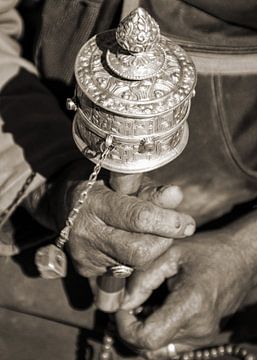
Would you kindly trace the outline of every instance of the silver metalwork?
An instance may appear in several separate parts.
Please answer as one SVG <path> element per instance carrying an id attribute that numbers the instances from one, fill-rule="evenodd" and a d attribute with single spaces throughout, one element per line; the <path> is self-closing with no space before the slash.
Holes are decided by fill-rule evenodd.
<path id="1" fill-rule="evenodd" d="M 110 50 L 108 48 L 106 59 L 108 65 L 112 70 L 115 73 L 123 78 L 131 80 L 139 80 L 146 79 L 158 73 L 163 67 L 166 61 L 166 57 L 165 52 L 159 44 L 160 38 L 160 30 L 158 25 L 152 17 L 146 12 L 142 8 L 138 8 L 130 13 L 119 25 L 115 34 L 117 41 Z"/>
<path id="2" fill-rule="evenodd" d="M 103 141 L 102 151 L 98 157 L 97 162 L 88 180 L 84 190 L 82 191 L 76 204 L 69 214 L 64 227 L 61 231 L 55 245 L 53 244 L 46 246 L 42 247 L 36 252 L 35 261 L 37 267 L 40 274 L 42 278 L 49 279 L 53 279 L 63 277 L 65 277 L 67 273 L 67 261 L 65 253 L 63 252 L 63 248 L 65 244 L 69 239 L 70 232 L 77 217 L 82 207 L 88 196 L 88 193 L 95 183 L 102 166 L 102 164 L 108 154 L 112 148 L 112 138 L 109 134 L 106 138 L 104 142 Z"/>
<path id="3" fill-rule="evenodd" d="M 130 276 L 133 273 L 134 269 L 132 267 L 120 264 L 120 265 L 113 266 L 109 269 L 112 275 L 117 278 L 126 278 Z"/>
<path id="4" fill-rule="evenodd" d="M 77 106 L 74 100 L 70 98 L 68 98 L 66 102 L 66 108 L 71 111 L 75 111 L 77 110 Z"/>
<path id="5" fill-rule="evenodd" d="M 74 108 L 76 112 L 73 124 L 73 136 L 77 145 L 81 151 L 93 161 L 97 161 L 92 154 L 98 154 L 101 141 L 108 134 L 112 135 L 114 149 L 108 155 L 103 163 L 103 167 L 112 171 L 124 173 L 135 173 L 149 171 L 159 167 L 173 160 L 183 151 L 188 139 L 188 127 L 186 121 L 188 116 L 196 82 L 196 74 L 194 66 L 190 58 L 182 48 L 166 37 L 161 35 L 159 27 L 153 18 L 141 7 L 131 12 L 120 24 L 117 29 L 98 34 L 83 45 L 78 54 L 75 65 L 75 74 L 77 85 L 73 102 L 68 104 L 69 108 Z"/>
<path id="6" fill-rule="evenodd" d="M 116 34 L 116 39 L 121 48 L 133 54 L 144 53 L 152 50 L 158 44 L 160 37 L 160 31 L 159 26 L 153 18 L 142 8 L 137 8 L 130 13 L 125 19 L 121 21 L 117 29 Z"/>
<path id="7" fill-rule="evenodd" d="M 37 252 L 35 258 L 35 263 L 41 276 L 45 279 L 53 279 L 65 277 L 67 273 L 67 260 L 65 255 L 63 251 L 55 245 L 53 244 L 40 248 Z"/>

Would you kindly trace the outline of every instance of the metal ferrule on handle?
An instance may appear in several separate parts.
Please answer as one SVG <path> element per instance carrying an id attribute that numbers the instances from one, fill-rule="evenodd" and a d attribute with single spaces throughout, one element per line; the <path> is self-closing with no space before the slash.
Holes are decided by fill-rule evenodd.
<path id="1" fill-rule="evenodd" d="M 98 309 L 103 311 L 107 313 L 111 313 L 115 312 L 119 309 L 124 297 L 126 282 L 126 278 L 116 278 L 111 275 L 106 274 L 97 278 L 97 288 L 95 298 L 95 304 Z"/>

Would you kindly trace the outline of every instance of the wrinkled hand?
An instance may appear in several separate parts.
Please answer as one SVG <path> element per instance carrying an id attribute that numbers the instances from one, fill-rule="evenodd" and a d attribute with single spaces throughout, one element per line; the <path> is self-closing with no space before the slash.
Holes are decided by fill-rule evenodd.
<path id="1" fill-rule="evenodd" d="M 176 207 L 182 199 L 182 194 L 179 188 L 175 186 L 168 186 L 157 188 L 149 186 L 142 188 L 139 197 L 130 196 L 119 194 L 106 187 L 102 181 L 98 181 L 90 191 L 86 202 L 74 223 L 67 245 L 74 263 L 79 273 L 87 277 L 106 273 L 106 267 L 122 263 L 140 269 L 145 268 L 167 250 L 171 245 L 174 238 L 180 238 L 193 234 L 195 227 L 195 221 L 188 215 L 179 213 L 171 209 Z M 78 187 L 70 197 L 73 203 L 82 189 Z"/>
<path id="2" fill-rule="evenodd" d="M 125 300 L 121 310 L 117 314 L 117 324 L 121 337 L 137 347 L 145 350 L 145 356 L 150 359 L 167 359 L 167 344 L 171 343 L 175 344 L 177 352 L 182 352 L 201 347 L 205 345 L 210 345 L 218 332 L 221 319 L 234 312 L 242 302 L 247 292 L 252 286 L 252 273 L 250 269 L 250 264 L 245 258 L 242 251 L 234 246 L 230 234 L 214 231 L 195 235 L 182 241 L 176 241 L 169 250 L 153 262 L 150 268 L 146 271 L 135 272 L 130 280 Z M 144 322 L 140 322 L 129 310 L 137 308 L 150 296 L 153 290 L 158 288 L 165 280 L 169 278 L 168 283 L 171 290 L 163 305 L 147 318 Z"/>
<path id="3" fill-rule="evenodd" d="M 174 210 L 182 200 L 183 194 L 177 186 L 165 186 L 156 188 L 148 180 L 143 183 L 137 197 L 119 194 L 104 185 L 103 181 L 98 181 L 88 193 L 88 197 L 75 220 L 66 246 L 73 260 L 75 266 L 80 274 L 87 277 L 99 275 L 105 273 L 107 267 L 121 263 L 141 269 L 145 268 L 169 248 L 173 242 L 173 238 L 179 238 L 191 235 L 195 229 L 195 223 L 192 217 Z M 75 161 L 61 171 L 55 178 L 39 187 L 27 196 L 22 205 L 43 225 L 58 233 L 63 228 L 68 215 L 72 208 L 76 205 L 81 193 L 87 185 L 85 179 L 89 177 L 90 168 L 85 167 L 85 159 Z M 127 184 L 124 177 L 122 184 L 126 189 L 131 188 L 131 176 Z"/>

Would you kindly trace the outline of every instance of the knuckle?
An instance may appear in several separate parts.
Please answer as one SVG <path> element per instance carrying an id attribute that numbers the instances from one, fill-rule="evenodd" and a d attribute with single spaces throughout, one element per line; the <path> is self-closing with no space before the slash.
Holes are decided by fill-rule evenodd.
<path id="1" fill-rule="evenodd" d="M 98 230 L 98 236 L 100 239 L 104 239 L 104 242 L 102 241 L 101 240 L 99 245 L 106 246 L 106 243 L 112 243 L 116 244 L 116 234 L 117 230 L 114 227 L 108 226 L 104 224 Z"/>
<path id="2" fill-rule="evenodd" d="M 202 312 L 204 307 L 205 308 L 206 308 L 206 304 L 205 301 L 204 296 L 201 290 L 197 288 L 195 288 L 195 289 L 191 294 L 190 298 L 189 299 L 191 311 L 192 315 L 200 315 Z"/>
<path id="3" fill-rule="evenodd" d="M 100 202 L 102 200 L 100 199 L 104 199 L 108 196 L 109 192 L 109 189 L 105 187 L 103 182 L 98 180 L 94 185 L 91 190 L 88 194 L 88 201 L 96 202 Z"/>
<path id="4" fill-rule="evenodd" d="M 70 244 L 69 247 L 70 251 L 73 261 L 79 265 L 84 263 L 85 261 L 85 256 L 84 251 L 80 250 L 76 244 Z"/>
<path id="5" fill-rule="evenodd" d="M 133 265 L 134 265 L 139 268 L 145 267 L 148 264 L 149 260 L 149 253 L 150 253 L 149 249 L 141 244 L 134 244 L 133 246 L 132 244 L 131 259 L 133 259 Z"/>
<path id="6" fill-rule="evenodd" d="M 205 319 L 207 318 L 203 318 L 202 320 L 195 329 L 194 333 L 196 337 L 204 337 L 211 338 L 214 336 L 215 332 L 214 326 L 213 325 L 211 321 L 207 320 Z"/>
<path id="7" fill-rule="evenodd" d="M 153 350 L 158 348 L 158 345 L 156 339 L 150 334 L 152 333 L 146 333 L 144 328 L 143 323 L 139 323 L 135 326 L 121 327 L 119 327 L 119 332 L 120 336 L 124 339 L 128 339 L 131 344 L 135 345 L 140 348 L 145 349 Z"/>
<path id="8" fill-rule="evenodd" d="M 89 277 L 94 275 L 94 272 L 89 269 L 86 268 L 81 266 L 77 266 L 76 268 L 78 273 L 80 273 L 78 274 L 84 277 Z"/>
<path id="9" fill-rule="evenodd" d="M 150 224 L 149 220 L 151 215 L 153 211 L 153 207 L 149 204 L 142 204 L 138 205 L 138 204 L 132 208 L 130 214 L 130 220 L 131 224 L 135 230 L 140 232 L 145 230 L 149 228 L 151 224 Z"/>
<path id="10" fill-rule="evenodd" d="M 131 344 L 135 345 L 138 344 L 137 335 L 137 330 L 132 326 L 121 326 L 121 324 L 118 324 L 118 331 L 121 338 L 126 340 L 127 341 Z"/>
<path id="11" fill-rule="evenodd" d="M 195 325 L 194 328 L 194 332 L 195 336 L 199 337 L 212 338 L 218 328 L 216 321 L 215 313 L 211 306 L 209 301 L 207 299 L 205 292 L 198 286 L 192 294 L 190 299 L 191 307 L 191 317 L 192 321 Z"/>
<path id="12" fill-rule="evenodd" d="M 103 275 L 105 271 L 105 269 L 101 269 L 100 267 L 88 266 L 87 264 L 87 267 L 83 266 L 78 266 L 76 267 L 77 271 L 81 276 L 89 278 L 89 277 Z"/>
<path id="13" fill-rule="evenodd" d="M 146 336 L 145 334 L 141 334 L 143 335 L 138 336 L 139 345 L 145 349 L 151 350 L 151 351 L 155 350 L 159 348 L 159 344 L 158 340 L 155 335 L 156 334 L 149 334 Z"/>

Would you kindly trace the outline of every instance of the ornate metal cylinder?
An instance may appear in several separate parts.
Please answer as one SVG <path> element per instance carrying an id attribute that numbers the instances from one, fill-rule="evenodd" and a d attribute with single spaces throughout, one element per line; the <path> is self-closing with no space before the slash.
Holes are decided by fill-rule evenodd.
<path id="1" fill-rule="evenodd" d="M 182 48 L 166 37 L 160 34 L 159 26 L 151 16 L 142 8 L 137 8 L 121 21 L 117 29 L 98 34 L 85 43 L 78 53 L 75 65 L 75 75 L 77 84 L 74 98 L 68 101 L 68 108 L 76 110 L 73 126 L 73 135 L 78 148 L 94 162 L 101 149 L 101 142 L 110 134 L 113 139 L 113 147 L 102 166 L 112 171 L 129 174 L 149 171 L 159 167 L 173 160 L 183 151 L 188 139 L 188 126 L 186 121 L 190 110 L 190 105 L 196 82 L 196 73 L 194 65 L 190 58 Z"/>

